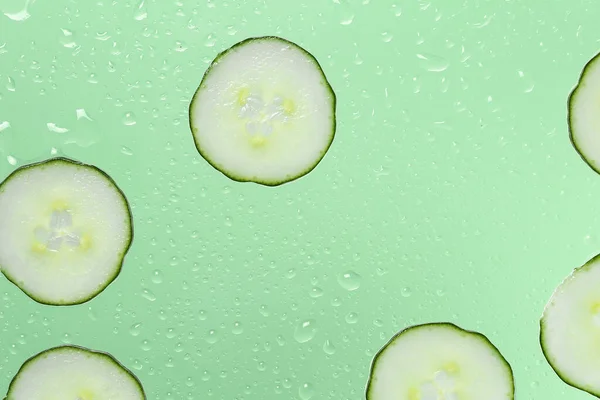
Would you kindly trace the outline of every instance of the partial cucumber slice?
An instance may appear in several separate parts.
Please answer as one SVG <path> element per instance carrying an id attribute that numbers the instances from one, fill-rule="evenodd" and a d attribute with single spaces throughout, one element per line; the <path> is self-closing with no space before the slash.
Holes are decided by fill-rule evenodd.
<path id="1" fill-rule="evenodd" d="M 600 255 L 597 255 L 582 266 L 574 270 L 555 290 L 545 308 L 540 323 L 540 341 L 543 352 L 548 362 L 555 372 L 566 384 L 600 397 Z"/>
<path id="2" fill-rule="evenodd" d="M 76 346 L 62 346 L 46 350 L 27 360 L 21 367 L 10 384 L 7 395 L 5 400 L 145 400 L 146 398 L 142 385 L 132 372 L 127 369 L 109 354 Z"/>
<path id="3" fill-rule="evenodd" d="M 568 105 L 568 120 L 571 140 L 576 150 L 587 164 L 598 173 L 600 173 L 600 111 L 600 68 L 600 53 L 591 60 L 585 66 L 577 84 L 569 96 Z"/>
<path id="4" fill-rule="evenodd" d="M 377 353 L 372 364 L 366 394 L 368 400 L 512 400 L 514 396 L 514 382 L 512 368 L 496 347 L 483 334 L 465 330 L 451 323 L 431 323 L 410 327 L 398 333 Z"/>
<path id="5" fill-rule="evenodd" d="M 132 216 L 125 196 L 110 177 L 98 168 L 64 158 L 54 158 L 42 162 L 23 166 L 14 171 L 0 186 L 0 271 L 31 298 L 40 303 L 54 305 L 70 305 L 82 303 L 96 296 L 118 276 L 125 255 L 132 241 Z"/>
<path id="6" fill-rule="evenodd" d="M 336 123 L 335 117 L 336 97 L 317 60 L 308 52 L 292 42 L 276 37 L 258 37 L 244 40 L 218 55 L 207 70 L 190 104 L 190 125 L 197 149 L 204 159 L 223 174 L 236 181 L 257 183 L 270 186 L 280 185 L 305 175 L 315 168 L 327 152 L 334 138 Z"/>

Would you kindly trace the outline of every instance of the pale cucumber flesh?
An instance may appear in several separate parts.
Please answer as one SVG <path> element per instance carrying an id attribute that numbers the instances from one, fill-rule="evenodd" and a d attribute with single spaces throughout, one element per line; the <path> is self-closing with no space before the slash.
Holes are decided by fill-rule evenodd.
<path id="1" fill-rule="evenodd" d="M 262 37 L 248 39 L 238 43 L 217 56 L 207 71 L 190 105 L 190 125 L 198 151 L 212 166 L 233 180 L 273 186 L 292 181 L 306 174 L 316 167 L 330 147 L 335 133 L 335 95 L 318 62 L 312 55 L 298 45 L 277 37 Z"/>
<path id="2" fill-rule="evenodd" d="M 20 167 L 8 176 L 0 186 L 0 271 L 31 298 L 43 304 L 62 305 L 80 304 L 96 296 L 114 280 L 120 272 L 123 259 L 130 246 L 132 238 L 132 216 L 125 196 L 112 179 L 97 167 L 62 158 L 56 158 Z"/>
<path id="3" fill-rule="evenodd" d="M 46 350 L 28 359 L 21 367 L 11 382 L 5 400 L 100 400 L 104 399 L 117 400 L 145 400 L 146 396 L 139 380 L 110 354 L 75 346 L 62 346 Z"/>
<path id="4" fill-rule="evenodd" d="M 501 353 L 486 337 L 479 333 L 465 330 L 453 324 L 447 323 L 431 323 L 413 326 L 402 331 L 392 338 L 379 352 L 374 358 L 367 387 L 367 400 L 512 400 L 514 396 L 514 380 L 511 367 Z"/>
<path id="5" fill-rule="evenodd" d="M 549 364 L 560 378 L 569 385 L 600 397 L 600 325 L 600 255 L 590 260 L 582 266 L 576 269 L 560 283 L 553 293 L 544 310 L 540 323 L 540 341 L 543 352 Z"/>

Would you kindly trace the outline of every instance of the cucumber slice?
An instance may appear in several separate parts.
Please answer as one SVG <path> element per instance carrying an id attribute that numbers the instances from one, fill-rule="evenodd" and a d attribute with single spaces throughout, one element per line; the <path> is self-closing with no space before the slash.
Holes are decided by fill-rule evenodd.
<path id="1" fill-rule="evenodd" d="M 600 397 L 600 325 L 600 255 L 597 255 L 582 266 L 575 269 L 555 290 L 545 308 L 540 321 L 540 342 L 543 353 L 549 364 L 559 377 L 567 384 L 596 396 Z"/>
<path id="2" fill-rule="evenodd" d="M 110 177 L 98 168 L 65 158 L 54 158 L 42 162 L 23 166 L 14 171 L 0 186 L 0 271 L 32 299 L 42 304 L 55 305 L 73 305 L 88 301 L 104 290 L 119 274 L 124 257 L 132 242 L 132 216 L 125 196 Z"/>
<path id="3" fill-rule="evenodd" d="M 465 330 L 451 323 L 429 323 L 410 327 L 398 333 L 378 352 L 373 361 L 367 386 L 366 396 L 368 400 L 514 400 L 514 381 L 512 368 L 496 347 L 483 334 Z"/>
<path id="4" fill-rule="evenodd" d="M 110 354 L 76 346 L 61 346 L 46 350 L 25 361 L 11 382 L 5 400 L 99 400 L 103 399 L 118 400 L 145 400 L 146 398 L 142 385 L 135 375 L 121 364 Z"/>
<path id="5" fill-rule="evenodd" d="M 600 110 L 600 52 L 586 64 L 580 76 L 577 84 L 569 96 L 568 105 L 568 122 L 571 142 L 583 160 L 594 170 L 600 174 L 600 113 L 597 111 Z"/>
<path id="6" fill-rule="evenodd" d="M 197 150 L 206 161 L 229 178 L 241 182 L 252 182 L 269 186 L 275 186 L 300 178 L 313 170 L 326 154 L 334 138 L 336 127 L 335 111 L 336 97 L 317 60 L 303 48 L 282 38 L 269 36 L 247 39 L 236 44 L 218 55 L 207 70 L 190 104 L 190 125 Z"/>

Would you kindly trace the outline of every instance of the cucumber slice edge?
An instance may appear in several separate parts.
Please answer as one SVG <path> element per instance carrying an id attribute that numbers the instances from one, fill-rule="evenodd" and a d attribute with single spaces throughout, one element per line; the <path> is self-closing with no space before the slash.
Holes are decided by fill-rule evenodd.
<path id="1" fill-rule="evenodd" d="M 94 350 L 81 346 L 69 344 L 71 345 L 62 345 L 49 348 L 33 355 L 24 361 L 14 376 L 9 384 L 6 397 L 2 400 L 11 400 L 10 395 L 22 372 L 26 370 L 30 363 L 34 362 L 39 357 L 55 351 L 59 351 L 67 349 L 71 349 L 89 353 L 94 356 L 102 357 L 112 363 L 123 371 L 139 388 L 144 400 L 148 399 L 147 398 L 142 384 L 138 377 L 130 370 L 109 353 L 104 351 Z"/>
<path id="2" fill-rule="evenodd" d="M 115 265 L 114 273 L 95 291 L 91 293 L 86 297 L 74 302 L 62 302 L 48 301 L 29 292 L 0 265 L 0 273 L 10 282 L 18 288 L 34 301 L 43 305 L 62 307 L 84 304 L 97 296 L 105 290 L 120 274 L 126 256 L 133 242 L 134 231 L 134 227 L 132 211 L 128 200 L 121 188 L 118 186 L 111 176 L 97 166 L 62 156 L 58 156 L 44 160 L 23 165 L 17 168 L 8 175 L 0 184 L 0 194 L 4 189 L 4 185 L 14 178 L 32 168 L 41 167 L 52 164 L 62 163 L 78 167 L 85 167 L 93 170 L 107 180 L 117 192 L 128 212 L 128 219 L 129 237 L 120 256 L 120 261 L 118 265 Z"/>
<path id="3" fill-rule="evenodd" d="M 600 398 L 600 390 L 596 391 L 584 388 L 580 386 L 571 379 L 567 378 L 566 374 L 557 366 L 555 362 L 551 360 L 550 352 L 545 343 L 545 320 L 548 306 L 550 305 L 554 298 L 554 294 L 564 283 L 573 278 L 578 272 L 588 270 L 594 267 L 595 263 L 600 262 L 600 253 L 591 258 L 582 265 L 573 269 L 556 287 L 545 306 L 541 317 L 539 321 L 539 340 L 541 351 L 549 366 L 559 378 L 562 381 L 569 386 L 587 393 L 593 396 Z M 596 57 L 600 63 L 600 52 Z"/>
<path id="4" fill-rule="evenodd" d="M 569 138 L 572 145 L 582 160 L 594 171 L 600 175 L 600 165 L 595 165 L 587 159 L 583 150 L 579 144 L 575 133 L 573 129 L 573 114 L 572 110 L 577 99 L 578 91 L 587 73 L 594 67 L 596 63 L 600 64 L 600 52 L 587 61 L 580 73 L 576 83 L 569 94 L 567 102 L 567 115 Z"/>
<path id="5" fill-rule="evenodd" d="M 412 325 L 405 328 L 393 335 L 378 351 L 373 358 L 370 366 L 368 379 L 365 391 L 366 399 L 371 400 L 372 398 L 370 391 L 375 378 L 374 377 L 379 358 L 389 346 L 391 344 L 403 334 L 411 330 L 427 327 L 431 327 L 436 326 L 445 327 L 456 330 L 462 333 L 473 335 L 496 351 L 499 356 L 499 358 L 507 369 L 510 377 L 511 389 L 512 396 L 511 400 L 514 400 L 515 389 L 514 372 L 511 365 L 496 346 L 483 334 L 479 332 L 465 329 L 451 322 L 431 322 Z"/>
<path id="6" fill-rule="evenodd" d="M 336 115 L 337 103 L 337 97 L 332 87 L 327 78 L 321 65 L 314 55 L 304 48 L 289 40 L 275 35 L 267 35 L 250 37 L 238 42 L 218 53 L 204 73 L 199 85 L 193 95 L 188 108 L 188 115 L 189 127 L 191 131 L 195 146 L 198 152 L 205 161 L 215 169 L 233 181 L 241 183 L 256 183 L 264 186 L 275 187 L 294 181 L 308 174 L 317 167 L 331 147 L 335 137 L 337 126 L 337 119 Z M 321 156 L 316 160 L 314 164 L 301 173 L 289 178 L 276 181 L 266 181 L 261 179 L 251 178 L 243 178 L 235 174 L 229 172 L 210 158 L 203 149 L 196 136 L 198 129 L 193 126 L 192 106 L 195 101 L 198 94 L 204 88 L 203 86 L 213 69 L 218 66 L 220 61 L 224 57 L 230 52 L 248 43 L 262 40 L 276 40 L 287 44 L 301 51 L 315 66 L 320 72 L 323 82 L 331 97 L 333 110 L 330 141 L 323 150 Z"/>

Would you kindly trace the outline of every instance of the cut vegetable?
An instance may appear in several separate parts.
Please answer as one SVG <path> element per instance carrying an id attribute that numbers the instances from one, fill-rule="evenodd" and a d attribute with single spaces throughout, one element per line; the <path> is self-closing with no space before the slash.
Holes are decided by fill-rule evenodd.
<path id="1" fill-rule="evenodd" d="M 483 334 L 465 330 L 451 323 L 432 323 L 410 327 L 395 335 L 376 355 L 372 364 L 366 394 L 367 400 L 514 400 L 514 381 L 511 367 L 495 346 Z"/>
<path id="2" fill-rule="evenodd" d="M 336 97 L 317 60 L 308 52 L 292 42 L 276 37 L 258 37 L 244 40 L 218 55 L 206 72 L 190 104 L 190 125 L 197 149 L 204 159 L 215 168 L 233 180 L 273 186 L 289 182 L 305 175 L 315 168 L 327 152 L 334 138 L 336 123 L 335 117 Z"/>
<path id="3" fill-rule="evenodd" d="M 597 172 L 600 173 L 600 62 L 600 53 L 586 64 L 576 86 L 570 94 L 568 102 L 568 117 L 570 137 L 574 147 L 586 163 Z"/>
<path id="4" fill-rule="evenodd" d="M 0 186 L 0 271 L 30 297 L 39 303 L 54 305 L 70 305 L 83 303 L 96 296 L 117 277 L 132 240 L 132 218 L 127 199 L 111 178 L 96 167 L 64 158 L 55 158 L 41 162 L 24 166 L 13 172 Z"/>
<path id="5" fill-rule="evenodd" d="M 21 367 L 10 384 L 7 395 L 5 400 L 99 400 L 103 399 L 118 400 L 145 400 L 146 396 L 139 380 L 110 354 L 75 346 L 62 346 L 46 350 L 27 360 Z"/>
<path id="6" fill-rule="evenodd" d="M 590 260 L 582 266 L 574 270 L 555 290 L 545 308 L 540 323 L 540 341 L 543 352 L 548 362 L 555 372 L 566 384 L 600 397 L 600 254 Z"/>

